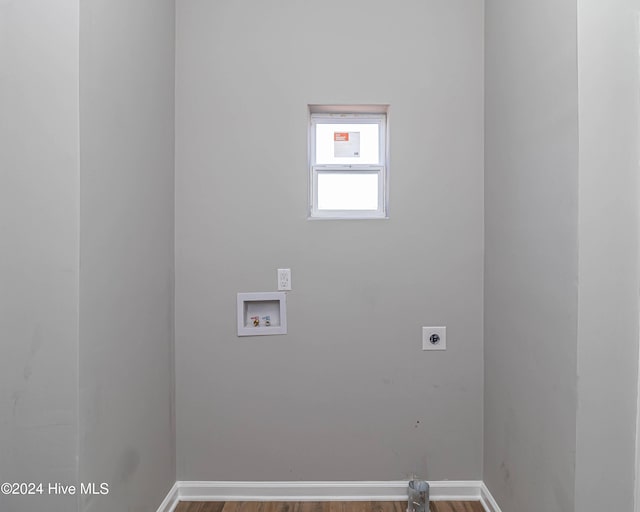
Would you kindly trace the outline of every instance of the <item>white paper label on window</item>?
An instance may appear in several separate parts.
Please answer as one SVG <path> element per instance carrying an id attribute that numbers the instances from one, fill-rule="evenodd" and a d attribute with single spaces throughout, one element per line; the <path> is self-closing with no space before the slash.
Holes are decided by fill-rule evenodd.
<path id="1" fill-rule="evenodd" d="M 359 158 L 360 156 L 360 132 L 334 132 L 334 157 Z"/>

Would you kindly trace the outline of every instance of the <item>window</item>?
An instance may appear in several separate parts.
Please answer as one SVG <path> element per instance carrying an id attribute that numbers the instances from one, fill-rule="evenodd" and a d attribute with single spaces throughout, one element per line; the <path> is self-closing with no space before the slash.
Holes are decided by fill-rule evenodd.
<path id="1" fill-rule="evenodd" d="M 387 115 L 385 107 L 371 107 L 372 113 L 352 113 L 337 111 L 338 107 L 311 107 L 311 116 L 309 138 L 309 218 L 341 219 L 387 218 L 388 189 Z M 358 107 L 351 110 L 360 110 L 367 107 Z"/>

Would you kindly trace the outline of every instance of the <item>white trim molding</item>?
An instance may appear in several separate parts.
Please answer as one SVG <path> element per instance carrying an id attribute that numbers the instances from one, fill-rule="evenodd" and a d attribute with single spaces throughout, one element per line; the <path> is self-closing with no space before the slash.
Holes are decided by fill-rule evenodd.
<path id="1" fill-rule="evenodd" d="M 179 494 L 179 482 L 174 483 L 174 484 L 169 492 L 156 512 L 174 512 L 178 504 L 180 499 Z"/>
<path id="2" fill-rule="evenodd" d="M 157 512 L 173 512 L 179 501 L 403 501 L 407 499 L 408 481 L 343 481 L 331 482 L 327 481 L 317 482 L 251 482 L 229 481 L 177 481 Z M 490 493 L 482 481 L 429 481 L 430 489 L 430 501 L 480 501 L 487 512 L 501 512 Z"/>
<path id="3" fill-rule="evenodd" d="M 483 481 L 481 486 L 481 490 L 480 501 L 482 505 L 486 512 L 501 512 L 501 510 L 494 498 L 487 487 Z"/>
<path id="4" fill-rule="evenodd" d="M 227 481 L 216 482 L 180 481 L 178 485 L 180 498 L 184 500 L 201 501 L 332 501 L 340 500 L 349 501 L 368 500 L 372 499 L 381 500 L 397 500 L 406 496 L 407 481 L 361 482 L 330 482 L 326 481 L 318 482 L 299 481 L 291 482 L 249 482 Z"/>
<path id="5" fill-rule="evenodd" d="M 635 458 L 635 473 L 634 478 L 635 482 L 634 497 L 634 512 L 640 512 L 640 354 L 639 352 L 638 369 L 637 374 L 636 403 L 637 407 L 636 414 L 636 430 L 635 435 L 636 435 Z M 640 16 L 637 16 L 636 22 L 640 24 Z"/>

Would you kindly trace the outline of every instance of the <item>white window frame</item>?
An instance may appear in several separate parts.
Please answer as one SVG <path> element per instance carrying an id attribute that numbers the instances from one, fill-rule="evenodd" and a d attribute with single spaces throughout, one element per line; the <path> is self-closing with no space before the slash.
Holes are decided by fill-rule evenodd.
<path id="1" fill-rule="evenodd" d="M 312 112 L 310 117 L 309 132 L 309 202 L 308 219 L 388 219 L 388 145 L 387 112 L 382 113 Z M 316 164 L 316 124 L 378 124 L 379 146 L 379 156 L 377 164 Z M 378 175 L 378 206 L 376 210 L 318 210 L 318 175 L 323 173 L 350 174 L 365 173 Z"/>

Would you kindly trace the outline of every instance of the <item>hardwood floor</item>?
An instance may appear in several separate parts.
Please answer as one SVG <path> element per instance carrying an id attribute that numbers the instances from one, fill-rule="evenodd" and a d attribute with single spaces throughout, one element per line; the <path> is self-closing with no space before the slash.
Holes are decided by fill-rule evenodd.
<path id="1" fill-rule="evenodd" d="M 406 512 L 406 502 L 402 501 L 384 502 L 369 501 L 365 502 L 339 502 L 334 501 L 330 502 L 181 502 L 174 512 Z M 480 503 L 476 501 L 441 501 L 437 502 L 430 502 L 430 512 L 484 512 Z"/>

